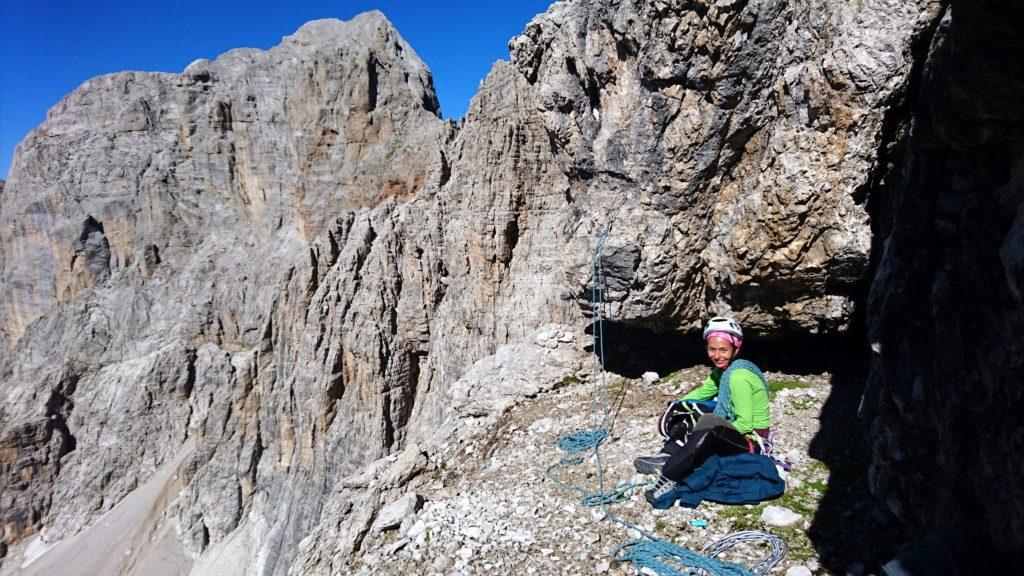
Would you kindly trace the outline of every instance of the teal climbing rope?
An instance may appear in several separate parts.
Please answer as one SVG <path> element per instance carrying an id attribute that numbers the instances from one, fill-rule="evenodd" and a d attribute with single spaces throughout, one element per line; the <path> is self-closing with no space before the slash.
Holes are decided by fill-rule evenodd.
<path id="1" fill-rule="evenodd" d="M 593 366 L 594 390 L 592 400 L 593 427 L 561 435 L 554 444 L 566 454 L 548 468 L 546 474 L 548 478 L 565 489 L 580 494 L 585 505 L 596 506 L 624 501 L 630 497 L 633 489 L 640 486 L 625 482 L 607 493 L 604 489 L 603 466 L 598 448 L 611 434 L 613 421 L 607 396 L 604 343 L 603 322 L 606 312 L 604 271 L 601 257 L 609 232 L 606 228 L 599 236 L 592 254 L 591 310 L 594 321 L 592 326 L 593 346 Z M 582 463 L 584 458 L 581 454 L 590 451 L 595 456 L 598 470 L 598 493 L 593 493 L 561 481 L 552 473 L 555 468 Z"/>
<path id="2" fill-rule="evenodd" d="M 606 381 L 606 362 L 604 344 L 604 319 L 606 315 L 605 281 L 602 257 L 611 226 L 611 222 L 600 234 L 592 254 L 591 287 L 591 300 L 593 347 L 593 368 L 592 427 L 564 434 L 555 441 L 555 445 L 564 452 L 563 456 L 546 469 L 546 476 L 562 488 L 580 495 L 582 505 L 589 507 L 599 507 L 608 519 L 642 535 L 646 540 L 631 541 L 622 545 L 613 552 L 612 557 L 616 562 L 630 562 L 638 571 L 653 572 L 659 576 L 692 576 L 698 574 L 707 574 L 713 576 L 752 576 L 764 574 L 780 562 L 785 553 L 785 543 L 775 536 L 764 533 L 755 533 L 769 541 L 774 551 L 783 550 L 781 555 L 775 553 L 758 564 L 758 572 L 753 572 L 741 565 L 718 560 L 715 556 L 741 540 L 726 541 L 734 535 L 729 535 L 711 545 L 713 553 L 706 555 L 698 554 L 680 546 L 662 540 L 648 531 L 610 512 L 606 506 L 628 500 L 636 489 L 651 484 L 626 482 L 617 484 L 613 489 L 606 491 L 600 447 L 611 434 L 615 420 L 608 401 Z M 593 455 L 597 469 L 597 493 L 562 481 L 554 475 L 556 469 L 583 463 L 587 451 Z M 751 541 L 755 537 L 747 536 L 744 542 Z"/>
<path id="3" fill-rule="evenodd" d="M 748 576 L 753 574 L 742 565 L 720 561 L 714 558 L 702 556 L 677 545 L 657 539 L 644 540 L 627 542 L 615 550 L 612 555 L 615 560 L 621 562 L 631 562 L 639 572 L 645 569 L 651 570 L 660 575 L 695 574 L 697 570 L 718 576 Z M 690 569 L 684 572 L 680 570 L 681 567 Z"/>
<path id="4" fill-rule="evenodd" d="M 597 381 L 597 375 L 600 374 L 600 386 L 595 386 L 593 400 L 594 426 L 596 430 L 611 429 L 608 420 L 610 412 L 610 406 L 607 400 L 607 394 L 604 343 L 603 320 L 606 313 L 605 282 L 602 258 L 605 242 L 610 234 L 607 228 L 600 234 L 592 254 L 591 310 L 594 323 L 592 327 L 593 345 L 593 370 L 595 385 Z M 600 424 L 597 420 L 599 405 L 602 411 Z M 599 446 L 600 441 L 593 446 Z M 597 365 L 600 358 L 600 366 Z"/>

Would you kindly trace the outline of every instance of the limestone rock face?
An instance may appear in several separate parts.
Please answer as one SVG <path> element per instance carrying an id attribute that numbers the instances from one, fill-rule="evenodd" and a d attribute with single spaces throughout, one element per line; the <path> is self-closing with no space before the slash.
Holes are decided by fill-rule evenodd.
<path id="1" fill-rule="evenodd" d="M 293 258 L 297 247 L 316 236 L 333 215 L 348 209 L 376 205 L 390 197 L 406 198 L 423 185 L 429 170 L 439 164 L 439 138 L 445 133 L 428 70 L 380 13 L 372 13 L 348 22 L 312 21 L 272 50 L 237 49 L 211 61 L 197 60 L 181 74 L 127 72 L 92 78 L 60 101 L 19 146 L 11 170 L 10 194 L 4 194 L 0 210 L 18 221 L 0 233 L 5 259 L 0 296 L 0 327 L 6 339 L 17 338 L 32 321 L 57 304 L 117 276 L 116 285 L 134 284 L 128 276 L 183 275 L 197 253 L 206 250 L 213 269 L 223 271 L 226 251 L 237 261 L 245 261 L 245 279 L 226 277 L 253 287 L 274 280 L 253 275 L 274 267 L 250 265 L 249 259 Z M 230 324 L 223 331 L 238 339 L 249 327 Z"/>
<path id="2" fill-rule="evenodd" d="M 909 46 L 937 18 L 938 1 L 801 4 L 753 0 L 748 2 L 583 2 L 556 4 L 511 42 L 512 59 L 536 93 L 559 167 L 569 176 L 573 216 L 566 221 L 567 247 L 564 264 L 574 295 L 589 298 L 589 248 L 598 232 L 611 225 L 606 264 L 614 317 L 660 329 L 693 329 L 710 314 L 729 310 L 756 335 L 775 336 L 796 332 L 837 332 L 849 327 L 852 309 L 851 296 L 868 263 L 871 235 L 863 194 L 875 162 L 885 113 L 905 87 L 911 66 Z"/>
<path id="3" fill-rule="evenodd" d="M 1024 468 L 1018 449 L 1024 442 L 1019 416 L 1024 408 L 1024 391 L 1019 383 L 1024 359 L 1024 113 L 1018 104 L 1024 96 L 1024 44 L 1017 30 L 1024 12 L 1018 3 L 990 0 L 979 2 L 953 2 L 926 50 L 917 92 L 903 122 L 893 130 L 892 152 L 878 189 L 879 235 L 885 246 L 872 286 L 868 314 L 873 357 L 863 408 L 873 446 L 871 474 L 873 490 L 919 535 L 941 530 L 961 530 L 996 545 L 1012 559 L 1024 552 L 1024 485 L 1020 481 Z"/>
<path id="4" fill-rule="evenodd" d="M 190 65 L 182 74 L 124 73 L 94 78 L 60 102 L 19 147 L 0 201 L 0 217 L 15 224 L 0 231 L 0 495 L 4 545 L 21 545 L 35 532 L 43 542 L 90 543 L 112 507 L 156 478 L 168 478 L 167 500 L 155 500 L 146 519 L 164 527 L 150 550 L 200 574 L 327 574 L 358 548 L 383 503 L 406 492 L 445 449 L 445 439 L 483 433 L 518 400 L 578 371 L 589 288 L 591 251 L 599 231 L 611 228 L 602 255 L 613 319 L 659 329 L 688 330 L 709 313 L 730 309 L 757 334 L 845 330 L 851 320 L 851 294 L 867 269 L 871 240 L 863 192 L 876 165 L 885 115 L 907 89 L 914 43 L 938 18 L 938 3 L 929 0 L 800 6 L 769 0 L 741 2 L 569 2 L 555 4 L 510 43 L 512 59 L 495 64 L 460 127 L 441 121 L 428 69 L 379 13 L 307 24 L 270 51 L 242 49 Z"/>
<path id="5" fill-rule="evenodd" d="M 411 443 L 401 452 L 373 462 L 338 482 L 327 498 L 320 524 L 303 540 L 289 572 L 289 576 L 307 575 L 324 576 L 350 572 L 351 554 L 359 550 L 376 522 L 386 511 L 387 503 L 396 501 L 410 489 L 415 489 L 426 480 L 425 471 L 438 471 L 445 463 L 473 452 L 471 446 L 493 438 L 499 431 L 501 418 L 526 396 L 546 392 L 560 385 L 565 375 L 578 373 L 583 368 L 577 344 L 564 336 L 576 336 L 570 327 L 562 325 L 546 325 L 522 341 L 498 347 L 495 353 L 471 364 L 440 398 L 450 408 L 444 424 L 433 429 L 418 442 Z"/>
<path id="6" fill-rule="evenodd" d="M 237 49 L 211 62 L 198 60 L 179 75 L 129 72 L 94 78 L 62 100 L 18 148 L 9 184 L 0 198 L 0 211 L 11 224 L 0 231 L 0 331 L 5 349 L 0 365 L 0 451 L 3 476 L 0 492 L 5 545 L 42 527 L 49 542 L 75 533 L 142 483 L 189 439 L 197 440 L 186 485 L 168 513 L 179 517 L 185 542 L 194 553 L 233 531 L 251 508 L 289 484 L 289 470 L 313 482 L 315 495 L 331 484 L 339 462 L 379 456 L 389 443 L 351 420 L 335 428 L 362 439 L 339 438 L 341 450 L 307 426 L 329 427 L 337 413 L 355 412 L 370 420 L 406 400 L 402 393 L 389 402 L 378 388 L 364 390 L 361 402 L 341 402 L 341 395 L 356 382 L 379 387 L 386 371 L 410 372 L 411 354 L 395 353 L 393 364 L 368 374 L 357 361 L 360 350 L 306 343 L 328 364 L 309 369 L 317 390 L 306 397 L 284 381 L 306 382 L 297 366 L 314 359 L 291 356 L 313 333 L 277 320 L 305 320 L 309 296 L 335 259 L 346 287 L 319 298 L 342 309 L 316 332 L 334 328 L 358 335 L 359 322 L 386 324 L 395 313 L 379 282 L 395 273 L 391 244 L 372 250 L 373 226 L 392 227 L 391 208 L 422 189 L 437 186 L 450 127 L 441 121 L 429 71 L 380 13 L 368 13 L 349 22 L 313 21 L 269 51 Z M 315 497 L 293 505 L 280 497 L 272 505 L 315 523 L 320 501 Z M 360 340 L 373 354 L 391 356 L 387 341 Z M 303 536 L 300 528 L 277 533 L 285 541 Z M 364 411 L 361 404 L 380 402 L 383 408 Z M 318 307 L 310 320 L 328 319 Z M 409 274 L 405 289 L 417 287 Z M 300 335 L 286 345 L 279 338 Z M 305 489 L 296 481 L 289 493 Z"/>

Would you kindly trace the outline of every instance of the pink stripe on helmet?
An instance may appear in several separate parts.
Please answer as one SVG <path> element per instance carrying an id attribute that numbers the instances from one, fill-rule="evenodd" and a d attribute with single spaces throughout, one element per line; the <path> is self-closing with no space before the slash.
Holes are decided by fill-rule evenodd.
<path id="1" fill-rule="evenodd" d="M 742 344 L 742 340 L 736 336 L 730 333 L 722 331 L 713 331 L 708 334 L 705 339 L 706 341 L 713 337 L 719 337 L 723 338 L 732 343 L 735 348 L 740 348 Z"/>

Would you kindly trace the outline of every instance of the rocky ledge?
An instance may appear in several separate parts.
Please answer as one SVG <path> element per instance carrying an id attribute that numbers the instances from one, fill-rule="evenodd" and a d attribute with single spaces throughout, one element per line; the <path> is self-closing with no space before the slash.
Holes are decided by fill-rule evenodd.
<path id="1" fill-rule="evenodd" d="M 619 545 L 642 536 L 611 521 L 600 508 L 586 508 L 578 496 L 546 478 L 546 469 L 562 455 L 552 443 L 560 434 L 593 426 L 593 386 L 588 355 L 577 345 L 574 352 L 583 362 L 508 409 L 475 434 L 459 426 L 439 451 L 423 451 L 424 466 L 406 486 L 390 486 L 377 501 L 380 511 L 347 530 L 331 534 L 334 543 L 358 542 L 358 551 L 331 565 L 334 572 L 368 575 L 519 574 L 634 574 L 633 567 L 614 561 L 612 554 Z M 835 441 L 849 429 L 822 431 L 823 426 L 836 426 L 830 413 L 856 410 L 856 405 L 837 406 L 838 398 L 855 399 L 855 394 L 834 393 L 833 387 L 849 384 L 829 374 L 796 375 L 768 372 L 779 458 L 792 464 L 790 471 L 779 469 L 788 486 L 783 497 L 757 506 L 728 506 L 705 502 L 697 509 L 654 510 L 639 493 L 608 510 L 647 530 L 696 551 L 735 530 L 763 529 L 784 537 L 791 550 L 776 572 L 791 575 L 822 573 L 863 574 L 891 556 L 901 535 L 896 519 L 868 495 L 864 442 Z M 633 379 L 610 373 L 607 387 L 616 415 L 614 433 L 602 448 L 606 487 L 624 481 L 639 483 L 653 479 L 635 473 L 631 459 L 661 447 L 654 425 L 665 404 L 698 385 L 707 376 L 707 366 L 681 369 L 661 378 L 649 373 Z M 409 452 L 383 460 L 345 481 L 349 485 L 388 485 L 396 469 L 408 470 Z M 596 462 L 588 458 L 584 463 L 555 472 L 562 481 L 596 491 Z M 725 558 L 751 566 L 766 552 L 757 546 L 737 547 Z M 849 525 L 850 510 L 870 520 L 862 525 Z M 573 342 L 571 330 L 564 330 L 566 342 Z M 507 370 L 497 381 L 507 382 Z"/>

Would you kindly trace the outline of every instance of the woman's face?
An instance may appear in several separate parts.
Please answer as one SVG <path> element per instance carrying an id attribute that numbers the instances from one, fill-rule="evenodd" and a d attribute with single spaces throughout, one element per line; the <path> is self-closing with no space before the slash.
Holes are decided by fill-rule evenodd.
<path id="1" fill-rule="evenodd" d="M 727 368 L 736 351 L 735 347 L 727 339 L 717 336 L 713 336 L 707 340 L 707 351 L 708 357 L 715 367 L 723 369 Z"/>

